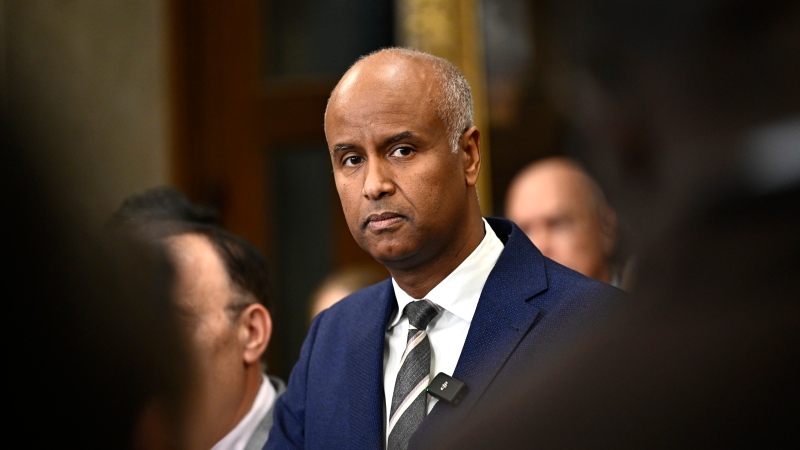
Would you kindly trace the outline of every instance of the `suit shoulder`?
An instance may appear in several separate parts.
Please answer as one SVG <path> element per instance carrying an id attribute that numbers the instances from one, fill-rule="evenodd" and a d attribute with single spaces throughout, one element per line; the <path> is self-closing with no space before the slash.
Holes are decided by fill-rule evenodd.
<path id="1" fill-rule="evenodd" d="M 380 282 L 363 288 L 350 294 L 323 311 L 320 315 L 329 320 L 339 316 L 351 317 L 355 314 L 368 315 L 374 310 L 382 310 L 384 304 L 390 297 L 393 298 L 393 291 L 390 277 Z"/>
<path id="2" fill-rule="evenodd" d="M 593 311 L 597 313 L 606 313 L 615 308 L 629 296 L 626 292 L 612 285 L 599 281 L 577 272 L 549 259 L 546 259 L 545 266 L 548 288 L 540 300 L 540 305 L 545 309 L 553 309 L 582 310 L 586 312 Z"/>
<path id="3" fill-rule="evenodd" d="M 550 259 L 545 257 L 545 264 L 548 275 L 549 281 L 554 282 L 561 282 L 593 289 L 606 290 L 610 292 L 618 291 L 622 292 L 620 289 L 607 283 L 603 282 L 582 274 Z"/>

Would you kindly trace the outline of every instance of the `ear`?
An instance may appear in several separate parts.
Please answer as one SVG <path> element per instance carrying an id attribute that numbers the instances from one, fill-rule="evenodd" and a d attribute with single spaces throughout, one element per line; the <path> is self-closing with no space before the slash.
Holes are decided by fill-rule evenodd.
<path id="1" fill-rule="evenodd" d="M 467 186 L 475 186 L 478 180 L 478 176 L 480 172 L 481 163 L 480 140 L 480 133 L 477 127 L 473 125 L 460 137 L 459 142 L 460 155 L 463 161 Z"/>
<path id="2" fill-rule="evenodd" d="M 617 217 L 615 211 L 606 205 L 601 213 L 599 218 L 600 220 L 600 226 L 602 242 L 602 250 L 607 257 L 610 257 L 616 249 L 617 241 Z"/>
<path id="3" fill-rule="evenodd" d="M 272 328 L 272 323 L 270 314 L 264 306 L 260 304 L 251 304 L 242 313 L 240 317 L 239 328 L 239 336 L 244 349 L 243 354 L 243 359 L 246 364 L 260 364 L 261 357 L 266 350 L 271 336 Z"/>

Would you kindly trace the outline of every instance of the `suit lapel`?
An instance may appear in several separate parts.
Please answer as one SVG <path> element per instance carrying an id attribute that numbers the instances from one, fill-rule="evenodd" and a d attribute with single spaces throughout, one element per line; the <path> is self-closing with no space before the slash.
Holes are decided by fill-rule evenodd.
<path id="1" fill-rule="evenodd" d="M 427 428 L 433 431 L 439 421 L 445 419 L 459 421 L 466 416 L 480 398 L 525 335 L 534 324 L 540 310 L 527 301 L 548 287 L 543 256 L 516 226 L 507 221 L 487 219 L 497 235 L 505 242 L 505 247 L 483 288 L 477 308 L 453 376 L 466 384 L 469 391 L 457 407 L 439 401 L 421 427 L 418 434 L 423 434 Z"/>
<path id="2" fill-rule="evenodd" d="M 361 316 L 353 319 L 352 332 L 348 334 L 351 341 L 347 348 L 352 349 L 346 353 L 348 367 L 352 369 L 348 373 L 352 390 L 347 394 L 348 398 L 349 411 L 341 411 L 343 417 L 349 418 L 354 444 L 383 447 L 384 423 L 383 356 L 386 327 L 396 303 L 391 281 L 387 280 L 379 285 L 370 298 L 364 302 L 365 310 Z"/>

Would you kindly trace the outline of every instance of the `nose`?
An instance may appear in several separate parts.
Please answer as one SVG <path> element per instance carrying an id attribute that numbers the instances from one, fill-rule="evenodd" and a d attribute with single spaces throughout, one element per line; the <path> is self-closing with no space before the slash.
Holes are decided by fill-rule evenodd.
<path id="1" fill-rule="evenodd" d="M 364 183 L 362 192 L 365 198 L 372 200 L 376 200 L 386 195 L 390 195 L 394 193 L 394 184 L 391 177 L 391 168 L 387 167 L 387 163 L 379 159 L 372 158 L 367 161 Z"/>

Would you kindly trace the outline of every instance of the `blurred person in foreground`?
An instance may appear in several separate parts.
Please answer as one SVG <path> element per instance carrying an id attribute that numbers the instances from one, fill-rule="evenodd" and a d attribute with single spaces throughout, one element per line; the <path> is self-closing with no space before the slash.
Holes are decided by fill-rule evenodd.
<path id="1" fill-rule="evenodd" d="M 605 314 L 622 292 L 544 258 L 519 228 L 508 220 L 481 217 L 476 185 L 481 166 L 480 133 L 473 122 L 470 88 L 462 74 L 448 61 L 421 52 L 391 47 L 371 54 L 357 61 L 344 75 L 330 95 L 325 117 L 325 129 L 335 181 L 347 223 L 356 242 L 391 273 L 391 278 L 356 292 L 316 315 L 289 381 L 289 388 L 276 404 L 275 425 L 266 448 L 416 448 L 443 430 L 455 429 L 485 400 L 506 391 L 506 380 L 515 373 L 531 371 L 556 340 Z M 439 373 L 455 378 L 430 389 L 436 393 L 462 382 L 468 387 L 459 402 L 441 400 L 429 394 L 428 385 Z"/>
<path id="2" fill-rule="evenodd" d="M 622 265 L 614 261 L 617 244 L 617 221 L 615 212 L 609 205 L 599 185 L 586 172 L 578 162 L 566 157 L 554 156 L 535 161 L 522 169 L 513 179 L 508 189 L 505 207 L 505 216 L 519 226 L 544 255 L 583 274 L 618 287 L 622 285 Z"/>
<path id="3" fill-rule="evenodd" d="M 14 192 L 5 201 L 4 232 L 8 238 L 6 245 L 8 288 L 14 293 L 7 306 L 9 317 L 24 317 L 6 345 L 8 361 L 17 367 L 7 371 L 5 380 L 12 391 L 8 396 L 6 439 L 12 446 L 23 448 L 68 445 L 89 449 L 172 450 L 203 450 L 196 436 L 194 411 L 202 405 L 203 398 L 195 374 L 195 367 L 187 340 L 179 330 L 179 318 L 169 297 L 173 270 L 166 256 L 155 247 L 145 246 L 122 235 L 105 232 L 100 225 L 85 223 L 74 212 L 78 203 L 70 192 L 52 192 L 47 185 L 43 161 L 31 159 L 37 152 L 0 130 L 5 162 L 0 180 L 3 192 Z"/>
<path id="4" fill-rule="evenodd" d="M 176 303 L 186 322 L 201 365 L 200 373 L 208 401 L 207 419 L 210 424 L 204 431 L 207 435 L 206 448 L 221 449 L 260 449 L 266 441 L 272 424 L 272 411 L 275 399 L 286 389 L 282 380 L 265 374 L 264 356 L 272 332 L 272 322 L 267 307 L 270 296 L 269 272 L 266 261 L 259 251 L 244 239 L 222 229 L 215 211 L 192 203 L 175 188 L 161 187 L 135 194 L 126 199 L 112 217 L 111 223 L 130 230 L 147 241 L 162 244 L 176 267 L 176 280 L 173 290 Z"/>
<path id="5" fill-rule="evenodd" d="M 596 2 L 558 0 L 540 11 L 551 19 L 550 34 L 566 64 L 560 74 L 576 97 L 561 98 L 596 146 L 592 154 L 610 186 L 617 181 L 618 214 L 634 222 L 640 250 L 632 302 L 603 325 L 606 330 L 591 341 L 566 347 L 552 360 L 552 371 L 527 378 L 525 389 L 500 399 L 462 433 L 449 435 L 437 448 L 590 448 L 796 448 L 800 442 L 797 413 L 800 364 L 800 108 L 800 5 L 797 1 L 619 0 Z"/>

